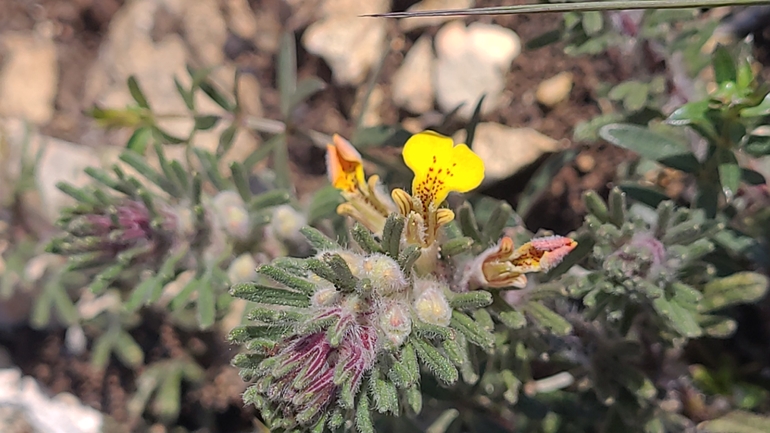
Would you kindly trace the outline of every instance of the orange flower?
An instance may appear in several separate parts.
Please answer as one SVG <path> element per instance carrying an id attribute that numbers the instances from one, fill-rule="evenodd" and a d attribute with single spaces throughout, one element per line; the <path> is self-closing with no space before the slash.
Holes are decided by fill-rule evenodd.
<path id="1" fill-rule="evenodd" d="M 363 160 L 360 154 L 351 143 L 335 133 L 332 143 L 327 144 L 327 153 L 326 157 L 327 169 L 330 181 L 334 187 L 340 190 L 346 202 L 338 206 L 337 214 L 349 216 L 361 223 L 375 234 L 381 234 L 387 217 L 392 212 L 397 211 L 395 206 L 379 185 L 379 178 L 375 174 L 366 180 L 363 167 Z"/>
<path id="2" fill-rule="evenodd" d="M 531 240 L 515 250 L 513 240 L 508 237 L 503 237 L 499 243 L 482 254 L 472 263 L 468 279 L 472 289 L 480 287 L 499 288 L 508 287 L 525 288 L 527 283 L 526 273 L 541 272 L 546 272 L 561 262 L 567 254 L 577 246 L 577 242 L 570 238 L 559 236 L 550 236 Z"/>

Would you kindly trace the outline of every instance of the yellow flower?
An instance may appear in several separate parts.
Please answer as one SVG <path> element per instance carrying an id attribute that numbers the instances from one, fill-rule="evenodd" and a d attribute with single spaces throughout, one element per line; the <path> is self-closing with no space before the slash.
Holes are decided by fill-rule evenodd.
<path id="1" fill-rule="evenodd" d="M 406 238 L 408 242 L 419 244 L 426 248 L 434 244 L 437 238 L 439 227 L 454 220 L 454 214 L 451 210 L 439 208 L 450 192 L 467 192 L 479 186 L 484 178 L 484 163 L 465 143 L 455 146 L 452 139 L 432 131 L 425 131 L 414 135 L 407 141 L 402 153 L 405 163 L 415 174 L 412 184 L 412 195 L 400 189 L 394 189 L 392 196 L 402 214 L 407 217 Z"/>
<path id="2" fill-rule="evenodd" d="M 403 157 L 406 164 L 415 174 L 412 184 L 412 194 L 425 205 L 432 203 L 437 206 L 443 202 L 451 191 L 464 193 L 477 188 L 481 183 L 484 177 L 484 164 L 480 157 L 464 144 L 454 145 L 452 139 L 432 131 L 426 131 L 414 135 L 407 142 L 403 150 Z"/>
<path id="3" fill-rule="evenodd" d="M 387 217 L 392 212 L 397 211 L 395 206 L 379 185 L 379 178 L 375 174 L 366 180 L 363 167 L 363 160 L 359 152 L 344 138 L 335 133 L 332 143 L 327 144 L 326 164 L 330 181 L 334 187 L 340 190 L 346 202 L 338 206 L 337 210 L 338 214 L 352 217 L 376 234 L 381 234 Z"/>
<path id="4" fill-rule="evenodd" d="M 577 246 L 577 242 L 570 238 L 559 236 L 550 236 L 534 239 L 515 249 L 513 241 L 510 237 L 503 237 L 499 244 L 487 250 L 471 263 L 470 268 L 466 274 L 466 285 L 471 289 L 482 287 L 496 288 L 509 287 L 525 288 L 527 281 L 526 273 L 541 272 L 546 272 L 561 262 L 567 254 Z"/>

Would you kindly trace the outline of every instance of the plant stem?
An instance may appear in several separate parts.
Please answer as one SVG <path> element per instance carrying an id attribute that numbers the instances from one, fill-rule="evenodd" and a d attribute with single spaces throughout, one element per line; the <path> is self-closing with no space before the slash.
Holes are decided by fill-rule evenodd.
<path id="1" fill-rule="evenodd" d="M 618 0 L 611 1 L 592 1 L 575 3 L 537 4 L 529 5 L 505 6 L 464 9 L 385 13 L 378 14 L 362 15 L 366 17 L 406 18 L 417 17 L 491 15 L 534 13 L 547 13 L 612 10 L 659 9 L 708 8 L 727 6 L 740 6 L 768 4 L 767 0 L 644 0 L 640 1 Z"/>

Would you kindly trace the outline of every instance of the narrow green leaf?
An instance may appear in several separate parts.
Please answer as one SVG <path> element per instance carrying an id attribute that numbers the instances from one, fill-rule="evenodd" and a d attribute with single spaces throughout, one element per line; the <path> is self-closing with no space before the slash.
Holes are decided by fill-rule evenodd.
<path id="1" fill-rule="evenodd" d="M 446 242 L 441 246 L 441 252 L 443 256 L 448 257 L 452 257 L 461 254 L 470 252 L 474 244 L 474 240 L 469 237 L 461 237 L 459 238 L 453 239 Z"/>
<path id="2" fill-rule="evenodd" d="M 458 220 L 462 231 L 464 235 L 469 237 L 479 244 L 484 245 L 485 243 L 482 235 L 478 227 L 473 209 L 470 204 L 466 202 L 458 208 Z"/>
<path id="3" fill-rule="evenodd" d="M 545 306 L 538 302 L 528 302 L 525 306 L 525 311 L 534 322 L 559 336 L 564 336 L 570 334 L 572 331 L 572 325 L 565 319 Z"/>
<path id="4" fill-rule="evenodd" d="M 232 287 L 230 292 L 232 296 L 263 304 L 299 307 L 306 307 L 310 304 L 308 295 L 288 290 L 264 286 L 253 283 L 242 283 Z"/>
<path id="5" fill-rule="evenodd" d="M 323 219 L 338 215 L 336 212 L 337 207 L 345 201 L 338 189 L 330 185 L 328 185 L 315 192 L 308 209 L 308 224 L 314 224 Z"/>
<path id="6" fill-rule="evenodd" d="M 138 154 L 144 155 L 150 140 L 152 136 L 152 127 L 145 126 L 136 129 L 127 142 L 126 147 L 127 149 L 137 153 Z"/>
<path id="7" fill-rule="evenodd" d="M 583 13 L 582 20 L 583 28 L 587 36 L 592 36 L 598 33 L 602 30 L 603 26 L 603 17 L 601 12 L 595 11 L 591 11 Z"/>
<path id="8" fill-rule="evenodd" d="M 699 311 L 704 312 L 709 312 L 724 308 L 738 304 L 755 302 L 763 297 L 767 293 L 768 287 L 768 278 L 758 273 L 750 272 L 740 272 L 729 276 L 710 281 L 703 289 L 704 300 L 700 305 Z"/>
<path id="9" fill-rule="evenodd" d="M 186 90 L 182 85 L 178 78 L 174 77 L 174 81 L 176 89 L 182 98 L 187 108 L 191 111 L 195 109 L 194 96 L 193 92 Z"/>
<path id="10" fill-rule="evenodd" d="M 352 236 L 361 249 L 370 254 L 375 253 L 382 253 L 382 248 L 380 243 L 375 240 L 371 232 L 359 223 L 355 223 L 351 231 Z"/>
<path id="11" fill-rule="evenodd" d="M 528 50 L 536 50 L 555 43 L 561 40 L 564 34 L 564 29 L 557 29 L 555 30 L 551 30 L 541 34 L 526 42 L 525 47 Z"/>
<path id="12" fill-rule="evenodd" d="M 356 427 L 359 433 L 375 433 L 374 426 L 372 422 L 370 410 L 370 404 L 369 399 L 366 393 L 361 393 L 357 405 L 355 415 L 355 421 Z"/>
<path id="13" fill-rule="evenodd" d="M 408 388 L 415 384 L 419 379 L 419 365 L 417 361 L 416 353 L 412 343 L 407 343 L 403 348 L 398 356 L 394 358 L 394 362 L 391 369 L 388 373 L 388 377 L 393 381 L 396 386 L 402 389 Z"/>
<path id="14" fill-rule="evenodd" d="M 728 149 L 719 149 L 717 153 L 718 169 L 721 185 L 726 198 L 729 202 L 735 195 L 740 185 L 740 183 L 742 172 L 734 153 Z"/>
<path id="15" fill-rule="evenodd" d="M 731 55 L 727 49 L 727 48 L 719 44 L 712 54 L 712 62 L 717 84 L 721 84 L 727 82 L 735 82 L 737 78 L 737 73 L 735 65 Z"/>
<path id="16" fill-rule="evenodd" d="M 451 327 L 461 332 L 472 343 L 485 349 L 491 349 L 494 345 L 494 335 L 465 314 L 458 311 L 452 311 Z"/>
<path id="17" fill-rule="evenodd" d="M 417 355 L 421 362 L 426 365 L 433 375 L 442 382 L 447 385 L 452 385 L 458 380 L 459 376 L 456 367 L 434 347 L 422 339 L 417 338 L 412 340 Z"/>
<path id="18" fill-rule="evenodd" d="M 397 260 L 399 256 L 401 238 L 405 223 L 405 221 L 403 217 L 395 213 L 391 213 L 387 219 L 383 231 L 383 237 L 382 246 L 385 253 L 393 259 Z"/>
<path id="19" fill-rule="evenodd" d="M 514 213 L 512 207 L 507 203 L 501 201 L 494 209 L 488 220 L 484 226 L 482 232 L 483 237 L 487 240 L 488 244 L 492 244 L 496 243 L 503 233 L 504 228 L 507 226 L 509 220 Z"/>
<path id="20" fill-rule="evenodd" d="M 127 80 L 127 84 L 130 93 L 132 97 L 141 108 L 150 109 L 149 104 L 137 81 L 135 76 L 131 75 Z"/>
<path id="21" fill-rule="evenodd" d="M 615 145 L 632 151 L 648 159 L 657 160 L 685 153 L 689 150 L 685 144 L 673 140 L 669 137 L 650 130 L 650 129 L 630 124 L 617 124 L 612 124 L 606 125 L 599 130 L 599 135 L 605 140 Z"/>
<path id="22" fill-rule="evenodd" d="M 326 83 L 320 79 L 315 77 L 311 77 L 301 80 L 296 86 L 296 88 L 290 102 L 289 111 L 293 111 L 295 107 L 304 102 L 309 98 L 326 87 Z"/>
<path id="23" fill-rule="evenodd" d="M 765 433 L 770 431 L 770 417 L 764 416 L 741 410 L 735 410 L 721 417 L 698 424 L 698 431 L 705 433 Z"/>
<path id="24" fill-rule="evenodd" d="M 693 312 L 688 310 L 673 300 L 666 299 L 665 295 L 653 300 L 653 306 L 657 312 L 668 320 L 672 327 L 684 337 L 693 338 L 700 336 L 703 332 L 695 319 Z"/>
<path id="25" fill-rule="evenodd" d="M 280 101 L 281 113 L 284 119 L 289 119 L 292 105 L 292 99 L 295 94 L 297 85 L 296 44 L 294 34 L 289 32 L 284 32 L 281 38 L 280 49 L 278 56 L 277 75 L 278 88 L 280 97 Z"/>
<path id="26" fill-rule="evenodd" d="M 233 145 L 235 137 L 237 130 L 237 124 L 233 123 L 225 129 L 219 137 L 218 146 L 216 151 L 216 155 L 219 156 L 225 155 Z"/>
<path id="27" fill-rule="evenodd" d="M 450 301 L 450 306 L 455 309 L 463 310 L 476 309 L 485 307 L 492 304 L 492 294 L 483 290 L 476 290 L 471 292 L 459 293 L 454 293 Z"/>
<path id="28" fill-rule="evenodd" d="M 199 115 L 194 117 L 194 126 L 196 130 L 201 130 L 203 131 L 211 129 L 218 123 L 221 118 L 220 116 L 212 115 Z"/>
<path id="29" fill-rule="evenodd" d="M 214 324 L 216 316 L 216 301 L 213 289 L 210 285 L 205 282 L 199 286 L 196 307 L 198 323 L 200 329 L 207 329 Z"/>
<path id="30" fill-rule="evenodd" d="M 142 349 L 130 334 L 125 331 L 119 331 L 115 337 L 115 343 L 113 346 L 113 350 L 118 358 L 125 365 L 134 368 L 140 367 L 144 362 L 144 353 Z"/>
<path id="31" fill-rule="evenodd" d="M 306 238 L 313 248 L 317 251 L 333 250 L 334 249 L 340 248 L 340 245 L 333 241 L 317 229 L 310 227 L 304 227 L 299 230 Z"/>

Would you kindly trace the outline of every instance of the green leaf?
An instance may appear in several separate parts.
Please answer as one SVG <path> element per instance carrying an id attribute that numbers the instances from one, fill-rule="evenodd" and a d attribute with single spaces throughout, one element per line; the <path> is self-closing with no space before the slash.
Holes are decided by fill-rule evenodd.
<path id="1" fill-rule="evenodd" d="M 309 297 L 305 294 L 284 289 L 270 287 L 252 283 L 241 283 L 233 286 L 230 292 L 232 296 L 245 299 L 252 302 L 271 305 L 278 305 L 298 307 L 307 307 L 310 303 Z"/>
<path id="2" fill-rule="evenodd" d="M 742 147 L 747 153 L 754 157 L 760 157 L 770 155 L 770 136 L 764 135 L 749 135 L 746 144 Z"/>
<path id="3" fill-rule="evenodd" d="M 746 183 L 750 185 L 762 185 L 766 184 L 766 179 L 763 174 L 754 170 L 749 169 L 745 168 L 741 168 L 741 180 Z"/>
<path id="4" fill-rule="evenodd" d="M 396 386 L 402 389 L 408 388 L 415 384 L 419 379 L 419 367 L 415 351 L 412 343 L 407 343 L 404 347 L 399 355 L 394 361 L 393 365 L 388 373 L 388 377 L 393 381 Z"/>
<path id="5" fill-rule="evenodd" d="M 619 185 L 620 189 L 630 198 L 655 209 L 660 203 L 670 199 L 667 195 L 660 191 L 633 183 L 624 182 Z"/>
<path id="6" fill-rule="evenodd" d="M 451 327 L 459 331 L 472 343 L 485 349 L 491 349 L 494 345 L 494 335 L 483 327 L 478 323 L 465 314 L 458 311 L 452 311 Z"/>
<path id="7" fill-rule="evenodd" d="M 717 153 L 718 169 L 721 186 L 726 197 L 729 201 L 734 197 L 738 190 L 740 183 L 742 172 L 734 153 L 729 149 L 719 149 Z"/>
<path id="8" fill-rule="evenodd" d="M 730 276 L 710 281 L 703 289 L 704 300 L 700 305 L 699 311 L 704 312 L 709 312 L 738 304 L 751 303 L 761 299 L 766 294 L 768 287 L 768 278 L 758 273 L 750 272 L 740 272 Z"/>
<path id="9" fill-rule="evenodd" d="M 755 117 L 764 116 L 770 114 L 770 92 L 757 106 L 751 107 L 743 109 L 740 113 L 741 117 Z"/>
<path id="10" fill-rule="evenodd" d="M 182 85 L 176 77 L 174 77 L 174 81 L 176 89 L 182 98 L 187 108 L 191 111 L 195 109 L 194 99 L 194 95 L 192 91 L 187 91 Z"/>
<path id="11" fill-rule="evenodd" d="M 481 290 L 476 290 L 474 291 L 454 294 L 450 301 L 450 306 L 455 309 L 465 310 L 482 308 L 491 305 L 493 301 L 491 293 Z"/>
<path id="12" fill-rule="evenodd" d="M 327 185 L 314 193 L 312 200 L 308 208 L 308 224 L 314 224 L 323 219 L 337 215 L 336 210 L 339 205 L 345 202 L 339 190 L 330 185 Z"/>
<path id="13" fill-rule="evenodd" d="M 370 381 L 370 390 L 373 400 L 375 409 L 380 413 L 385 413 L 398 414 L 398 392 L 395 385 L 390 381 L 379 379 L 374 379 Z"/>
<path id="14" fill-rule="evenodd" d="M 600 136 L 607 141 L 615 145 L 635 152 L 646 158 L 654 160 L 658 160 L 687 152 L 688 150 L 686 145 L 661 134 L 650 130 L 650 129 L 630 124 L 609 124 L 601 128 L 599 132 Z"/>
<path id="15" fill-rule="evenodd" d="M 149 104 L 137 81 L 135 76 L 131 75 L 127 81 L 127 85 L 130 93 L 132 97 L 141 108 L 150 109 Z"/>
<path id="16" fill-rule="evenodd" d="M 441 252 L 443 256 L 448 257 L 452 257 L 461 254 L 465 253 L 470 252 L 472 247 L 474 243 L 473 239 L 466 237 L 461 237 L 459 238 L 453 239 L 446 242 L 441 246 Z"/>
<path id="17" fill-rule="evenodd" d="M 152 136 L 152 128 L 147 126 L 136 129 L 127 142 L 126 147 L 127 149 L 143 155 L 145 152 Z"/>
<path id="18" fill-rule="evenodd" d="M 213 128 L 218 123 L 221 118 L 220 116 L 212 115 L 199 115 L 194 117 L 194 126 L 196 130 L 200 130 L 204 131 Z"/>
<path id="19" fill-rule="evenodd" d="M 598 33 L 602 30 L 603 26 L 603 16 L 601 12 L 595 11 L 590 11 L 584 13 L 582 17 L 582 25 L 586 35 L 590 36 L 594 35 Z"/>
<path id="20" fill-rule="evenodd" d="M 277 75 L 278 91 L 279 89 L 281 113 L 284 119 L 288 119 L 291 113 L 292 103 L 296 91 L 297 85 L 296 44 L 294 34 L 289 32 L 284 32 L 281 38 L 280 49 L 278 56 Z"/>
<path id="21" fill-rule="evenodd" d="M 759 415 L 749 412 L 737 410 L 729 413 L 719 418 L 703 422 L 698 425 L 698 431 L 704 433 L 765 433 L 770 431 L 770 417 Z"/>
<path id="22" fill-rule="evenodd" d="M 524 45 L 527 50 L 536 50 L 552 44 L 558 42 L 562 37 L 565 32 L 561 29 L 554 29 L 541 34 L 531 39 Z"/>
<path id="23" fill-rule="evenodd" d="M 482 94 L 479 99 L 475 107 L 471 117 L 465 128 L 466 134 L 465 142 L 468 147 L 472 149 L 475 136 L 476 129 L 481 119 L 481 111 L 482 105 L 486 97 L 486 94 Z"/>
<path id="24" fill-rule="evenodd" d="M 314 77 L 304 79 L 297 83 L 296 88 L 290 102 L 289 110 L 293 111 L 295 107 L 316 93 L 326 88 L 326 84 L 321 79 Z"/>
<path id="25" fill-rule="evenodd" d="M 225 129 L 222 133 L 219 138 L 218 145 L 216 152 L 216 156 L 221 156 L 227 153 L 227 151 L 231 148 L 234 141 L 237 130 L 237 124 L 233 123 Z M 197 127 L 197 118 L 196 120 L 196 129 Z M 212 117 L 217 117 L 215 116 L 209 116 Z"/>
<path id="26" fill-rule="evenodd" d="M 213 288 L 208 284 L 204 283 L 199 286 L 197 299 L 196 303 L 198 324 L 200 329 L 206 329 L 212 326 L 215 322 L 216 304 Z"/>
<path id="27" fill-rule="evenodd" d="M 731 55 L 725 46 L 718 45 L 712 56 L 712 62 L 714 70 L 716 82 L 720 84 L 727 82 L 735 82 L 737 78 L 737 73 L 735 65 Z"/>
<path id="28" fill-rule="evenodd" d="M 420 338 L 412 339 L 414 347 L 419 358 L 427 367 L 436 378 L 447 385 L 452 385 L 458 380 L 459 376 L 457 369 L 449 360 L 434 347 Z"/>
<path id="29" fill-rule="evenodd" d="M 400 246 L 401 238 L 405 223 L 404 217 L 392 212 L 387 219 L 383 231 L 383 237 L 382 245 L 383 249 L 387 255 L 396 260 L 399 258 Z"/>
<path id="30" fill-rule="evenodd" d="M 693 312 L 683 307 L 674 300 L 668 300 L 664 295 L 653 300 L 653 306 L 657 312 L 668 320 L 672 327 L 684 337 L 693 338 L 700 336 L 702 331 L 696 320 Z"/>
<path id="31" fill-rule="evenodd" d="M 140 367 L 144 361 L 144 353 L 142 349 L 130 334 L 124 331 L 121 331 L 116 335 L 113 347 L 115 354 L 121 361 L 125 365 L 134 368 Z"/>
<path id="32" fill-rule="evenodd" d="M 525 315 L 517 311 L 506 311 L 499 313 L 499 318 L 502 323 L 506 326 L 512 329 L 520 329 L 527 325 L 527 321 Z"/>
<path id="33" fill-rule="evenodd" d="M 524 309 L 528 316 L 538 325 L 549 330 L 558 336 L 566 336 L 572 332 L 572 325 L 565 319 L 542 304 L 534 301 L 526 304 Z"/>
<path id="34" fill-rule="evenodd" d="M 228 112 L 233 112 L 236 106 L 216 88 L 213 83 L 207 80 L 202 80 L 199 84 L 200 89 L 211 99 L 218 105 Z"/>
<path id="35" fill-rule="evenodd" d="M 372 422 L 370 410 L 370 402 L 368 397 L 365 393 L 361 393 L 356 409 L 355 416 L 355 421 L 356 427 L 359 433 L 375 433 L 374 426 Z"/>
<path id="36" fill-rule="evenodd" d="M 317 251 L 321 251 L 337 249 L 341 246 L 336 243 L 329 238 L 317 229 L 310 227 L 304 227 L 299 230 L 306 238 L 313 248 Z"/>

